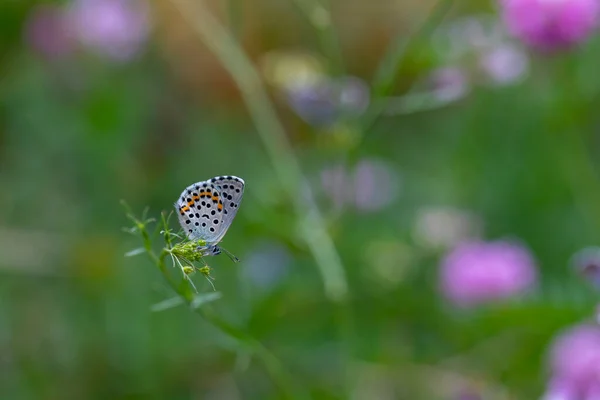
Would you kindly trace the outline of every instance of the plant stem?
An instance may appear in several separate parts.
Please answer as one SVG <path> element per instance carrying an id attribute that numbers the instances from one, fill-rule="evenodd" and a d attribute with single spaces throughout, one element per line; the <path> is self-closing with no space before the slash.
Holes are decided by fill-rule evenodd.
<path id="1" fill-rule="evenodd" d="M 590 104 L 583 100 L 584 96 L 579 92 L 576 84 L 577 78 L 578 59 L 576 55 L 571 55 L 557 60 L 555 67 L 556 74 L 560 74 L 560 79 L 555 81 L 564 82 L 557 88 L 555 104 L 548 112 L 548 129 L 553 136 L 554 140 L 552 148 L 557 149 L 556 156 L 562 163 L 566 172 L 566 179 L 570 187 L 575 203 L 583 217 L 590 233 L 591 239 L 595 241 L 599 239 L 600 223 L 600 177 L 584 135 L 584 133 L 592 123 L 589 117 L 595 115 L 594 111 L 589 111 Z"/>
<path id="2" fill-rule="evenodd" d="M 179 8 L 182 14 L 195 29 L 199 36 L 229 72 L 239 88 L 281 184 L 287 192 L 294 205 L 298 218 L 302 219 L 301 226 L 303 237 L 315 259 L 321 273 L 328 299 L 334 302 L 344 302 L 348 294 L 348 288 L 344 268 L 311 193 L 284 129 L 276 114 L 259 76 L 252 64 L 232 36 L 214 16 L 208 11 L 202 1 L 173 0 L 174 4 Z"/>
<path id="3" fill-rule="evenodd" d="M 193 26 L 200 38 L 215 55 L 230 74 L 238 87 L 281 184 L 287 193 L 300 223 L 300 230 L 303 238 L 314 258 L 322 278 L 326 297 L 334 304 L 341 343 L 346 346 L 341 354 L 342 363 L 346 368 L 352 364 L 350 358 L 353 335 L 352 311 L 348 304 L 349 291 L 345 271 L 332 239 L 327 230 L 325 224 L 287 136 L 256 70 L 249 59 L 230 33 L 209 11 L 202 0 L 172 0 L 183 16 Z M 351 387 L 351 374 L 346 373 L 344 387 Z"/>
<path id="4" fill-rule="evenodd" d="M 151 239 L 146 226 L 146 221 L 140 221 L 128 211 L 128 218 L 133 221 L 142 238 L 143 244 L 147 254 L 152 261 L 159 269 L 173 291 L 179 295 L 190 308 L 200 315 L 208 322 L 224 334 L 252 352 L 261 361 L 272 380 L 276 383 L 280 390 L 283 398 L 289 399 L 301 397 L 302 398 L 307 397 L 303 395 L 293 395 L 299 391 L 294 391 L 294 387 L 291 379 L 277 358 L 257 340 L 243 330 L 231 324 L 219 317 L 219 315 L 209 310 L 207 304 L 200 307 L 192 307 L 192 303 L 194 296 L 188 291 L 184 291 L 185 286 L 173 278 L 169 273 L 165 259 L 170 253 L 167 248 L 163 249 L 158 256 L 153 249 Z M 163 216 L 162 222 L 165 228 L 164 232 L 166 244 L 170 247 L 170 235 L 168 230 L 167 221 Z"/>
<path id="5" fill-rule="evenodd" d="M 576 205 L 579 209 L 587 225 L 593 240 L 598 240 L 600 237 L 598 233 L 600 228 L 600 178 L 597 171 L 587 146 L 581 135 L 582 126 L 560 132 L 559 138 L 560 142 L 556 147 L 561 149 L 561 157 L 567 171 L 567 177 Z"/>
<path id="6" fill-rule="evenodd" d="M 396 35 L 378 67 L 372 85 L 374 94 L 374 98 L 383 98 L 387 96 L 393 87 L 397 74 L 406 58 L 408 51 L 422 40 L 430 35 L 443 19 L 453 5 L 453 0 L 439 0 L 425 21 L 421 24 L 419 29 L 407 38 L 400 34 Z M 370 128 L 387 108 L 386 102 L 374 102 L 374 106 L 364 115 L 361 125 L 364 133 Z"/>
<path id="7" fill-rule="evenodd" d="M 345 71 L 342 53 L 338 36 L 335 31 L 331 11 L 331 5 L 329 0 L 322 0 L 322 2 L 315 0 L 294 0 L 295 4 L 304 14 L 317 33 L 322 51 L 329 62 L 329 72 L 335 75 L 342 75 Z"/>
<path id="8" fill-rule="evenodd" d="M 229 21 L 229 25 L 234 36 L 239 39 L 241 37 L 243 26 L 243 19 L 244 9 L 243 11 L 244 3 L 240 0 L 227 0 L 227 9 Z"/>

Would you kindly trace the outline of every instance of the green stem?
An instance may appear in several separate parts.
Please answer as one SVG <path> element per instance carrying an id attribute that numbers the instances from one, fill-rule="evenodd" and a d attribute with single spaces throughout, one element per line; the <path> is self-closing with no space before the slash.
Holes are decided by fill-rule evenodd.
<path id="1" fill-rule="evenodd" d="M 208 307 L 201 307 L 194 310 L 212 324 L 231 337 L 244 344 L 254 354 L 261 360 L 268 373 L 279 386 L 283 394 L 288 398 L 293 398 L 292 393 L 294 393 L 294 386 L 290 377 L 285 371 L 285 369 L 278 358 L 276 357 L 258 341 L 244 331 L 230 324 L 208 309 Z M 307 397 L 303 395 L 296 397 Z"/>
<path id="2" fill-rule="evenodd" d="M 202 1 L 172 0 L 183 15 L 195 29 L 199 36 L 227 69 L 240 90 L 248 109 L 282 186 L 287 192 L 294 206 L 297 215 L 301 220 L 303 237 L 316 261 L 322 276 L 327 297 L 332 301 L 343 303 L 348 295 L 348 287 L 344 268 L 330 236 L 327 231 L 322 217 L 317 207 L 285 131 L 277 116 L 259 76 L 254 67 L 232 36 L 206 8 Z"/>
<path id="3" fill-rule="evenodd" d="M 204 318 L 209 323 L 243 347 L 247 349 L 259 359 L 260 359 L 270 377 L 278 386 L 284 399 L 290 399 L 295 398 L 292 380 L 286 372 L 278 359 L 256 339 L 242 329 L 238 328 L 219 317 L 219 315 L 208 310 L 208 306 L 196 307 L 192 309 Z M 133 221 L 136 227 L 141 234 L 144 247 L 149 257 L 161 272 L 172 290 L 180 296 L 190 308 L 194 298 L 189 293 L 183 290 L 184 286 L 170 275 L 165 260 L 170 253 L 167 248 L 163 249 L 159 255 L 157 256 L 152 247 L 151 239 L 146 227 L 145 222 L 137 219 L 129 212 L 128 217 Z M 170 248 L 170 237 L 166 220 L 163 215 L 162 221 L 165 226 L 165 240 Z"/>
<path id="4" fill-rule="evenodd" d="M 322 0 L 322 3 L 315 0 L 294 0 L 295 4 L 302 12 L 317 33 L 320 45 L 323 52 L 330 64 L 329 72 L 338 75 L 342 75 L 345 71 L 342 53 L 338 38 L 333 23 L 331 11 L 331 5 L 329 0 Z"/>
<path id="5" fill-rule="evenodd" d="M 395 83 L 397 74 L 406 58 L 408 51 L 425 38 L 429 37 L 451 8 L 454 0 L 439 0 L 425 21 L 421 24 L 419 29 L 407 38 L 403 34 L 399 33 L 393 41 L 383 58 L 376 72 L 373 82 L 373 90 L 375 98 L 384 98 L 389 94 Z M 374 102 L 374 106 L 365 114 L 362 120 L 362 131 L 367 132 L 386 109 L 386 102 Z"/>
<path id="6" fill-rule="evenodd" d="M 343 315 L 345 323 L 337 325 L 340 330 L 340 340 L 348 347 L 352 341 L 353 333 L 351 319 L 352 311 L 348 306 L 349 289 L 341 259 L 327 230 L 323 219 L 317 206 L 282 124 L 278 118 L 258 73 L 249 59 L 233 37 L 209 11 L 202 0 L 172 0 L 196 31 L 199 37 L 214 54 L 224 67 L 229 72 L 240 91 L 282 187 L 286 190 L 300 223 L 302 237 L 307 245 L 315 260 L 323 281 L 325 294 L 334 305 L 337 314 Z M 341 362 L 346 366 L 351 365 L 351 361 L 346 359 Z M 342 354 L 343 359 L 352 353 L 347 352 Z M 347 384 L 351 378 L 351 374 L 346 374 Z"/>
<path id="7" fill-rule="evenodd" d="M 229 24 L 231 28 L 232 32 L 235 37 L 239 39 L 242 33 L 243 11 L 244 13 L 243 6 L 244 6 L 241 0 L 228 0 L 227 5 L 228 10 Z"/>
<path id="8" fill-rule="evenodd" d="M 556 156 L 562 161 L 576 206 L 583 216 L 593 240 L 598 240 L 600 229 L 600 178 L 590 151 L 583 134 L 590 123 L 589 117 L 596 114 L 585 109 L 590 106 L 582 99 L 584 98 L 577 89 L 577 70 L 579 63 L 576 55 L 571 55 L 557 60 L 554 72 L 561 75 L 552 81 L 563 82 L 555 96 L 557 100 L 549 113 L 548 130 L 553 134 L 556 141 L 553 148 L 558 149 Z"/>
<path id="9" fill-rule="evenodd" d="M 591 156 L 579 131 L 575 129 L 563 132 L 563 142 L 560 146 L 562 154 L 561 157 L 569 172 L 568 180 L 577 206 L 583 215 L 589 230 L 594 240 L 598 240 L 600 229 L 600 180 Z M 566 146 L 567 151 L 564 151 Z"/>

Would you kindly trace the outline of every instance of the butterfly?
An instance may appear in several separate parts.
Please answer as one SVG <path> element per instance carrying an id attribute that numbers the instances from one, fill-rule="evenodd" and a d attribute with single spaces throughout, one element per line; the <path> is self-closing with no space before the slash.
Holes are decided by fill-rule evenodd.
<path id="1" fill-rule="evenodd" d="M 205 181 L 201 181 L 188 186 L 181 194 L 175 205 L 178 215 L 179 222 L 190 241 L 202 240 L 207 243 L 197 249 L 204 255 L 218 255 L 223 251 L 235 262 L 240 261 L 226 250 L 217 245 L 225 235 L 238 211 L 244 191 L 245 183 L 241 178 L 233 176 L 218 176 Z"/>

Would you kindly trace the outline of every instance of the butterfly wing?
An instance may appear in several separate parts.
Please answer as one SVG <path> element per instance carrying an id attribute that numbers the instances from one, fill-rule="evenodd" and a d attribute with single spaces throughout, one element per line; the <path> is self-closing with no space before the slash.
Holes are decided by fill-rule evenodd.
<path id="1" fill-rule="evenodd" d="M 190 240 L 196 240 L 200 239 L 204 240 L 208 243 L 216 243 L 222 236 L 222 231 L 228 228 L 223 229 L 224 223 L 225 208 L 223 203 L 224 199 L 216 185 L 209 181 L 200 181 L 189 186 L 184 190 L 175 204 L 175 206 L 180 224 Z"/>
<path id="2" fill-rule="evenodd" d="M 223 238 L 237 213 L 239 207 L 244 193 L 245 182 L 241 178 L 234 176 L 220 176 L 211 179 L 210 182 L 219 190 L 222 200 L 223 206 L 222 221 L 219 227 L 218 235 L 214 238 L 216 244 Z"/>

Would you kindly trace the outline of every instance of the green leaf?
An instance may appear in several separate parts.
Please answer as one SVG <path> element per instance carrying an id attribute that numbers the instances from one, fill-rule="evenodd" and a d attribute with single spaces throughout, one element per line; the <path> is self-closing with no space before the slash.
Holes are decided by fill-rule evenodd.
<path id="1" fill-rule="evenodd" d="M 162 311 L 175 307 L 179 305 L 184 304 L 184 299 L 181 297 L 177 296 L 169 299 L 167 299 L 151 306 L 151 311 L 156 312 Z"/>
<path id="2" fill-rule="evenodd" d="M 211 293 L 200 294 L 195 296 L 191 303 L 191 307 L 195 309 L 196 309 L 209 302 L 211 302 L 221 298 L 222 296 L 220 292 L 209 292 Z"/>
<path id="3" fill-rule="evenodd" d="M 147 251 L 142 247 L 131 250 L 123 255 L 126 257 L 132 257 L 141 254 L 145 253 Z"/>

